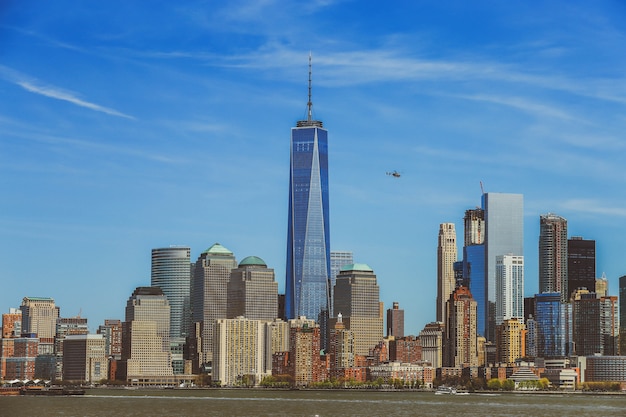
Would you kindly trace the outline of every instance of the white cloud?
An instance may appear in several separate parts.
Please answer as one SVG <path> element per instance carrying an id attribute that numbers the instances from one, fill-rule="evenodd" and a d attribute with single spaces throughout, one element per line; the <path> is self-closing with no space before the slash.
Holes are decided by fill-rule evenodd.
<path id="1" fill-rule="evenodd" d="M 626 217 L 626 208 L 622 207 L 611 207 L 600 201 L 589 199 L 571 199 L 563 202 L 562 207 L 568 210 L 592 214 L 606 215 L 611 216 Z"/>
<path id="2" fill-rule="evenodd" d="M 102 113 L 134 120 L 134 117 L 123 113 L 114 109 L 103 106 L 81 99 L 76 94 L 54 86 L 46 86 L 10 68 L 0 65 L 0 77 L 21 87 L 27 91 L 47 97 L 67 102 Z"/>

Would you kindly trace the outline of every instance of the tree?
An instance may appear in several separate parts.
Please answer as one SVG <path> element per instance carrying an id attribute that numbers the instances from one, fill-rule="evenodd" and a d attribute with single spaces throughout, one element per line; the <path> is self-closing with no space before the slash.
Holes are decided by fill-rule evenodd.
<path id="1" fill-rule="evenodd" d="M 487 388 L 490 390 L 501 390 L 502 386 L 502 385 L 499 379 L 497 378 L 491 378 L 487 383 Z"/>

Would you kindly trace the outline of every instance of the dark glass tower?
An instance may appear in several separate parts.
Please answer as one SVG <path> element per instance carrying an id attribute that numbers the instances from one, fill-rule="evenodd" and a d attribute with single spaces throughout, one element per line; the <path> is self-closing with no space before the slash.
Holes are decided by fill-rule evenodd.
<path id="1" fill-rule="evenodd" d="M 464 218 L 464 236 L 463 259 L 463 285 L 468 286 L 473 297 L 477 304 L 477 335 L 486 337 L 486 310 L 487 306 L 486 299 L 485 262 L 485 247 L 484 243 L 485 233 L 485 225 L 484 210 L 480 208 L 466 210 Z"/>
<path id="2" fill-rule="evenodd" d="M 288 319 L 304 316 L 311 319 L 320 320 L 329 313 L 329 286 L 330 264 L 328 168 L 328 135 L 321 121 L 312 120 L 311 83 L 311 60 L 309 56 L 309 100 L 307 104 L 308 115 L 307 120 L 298 121 L 296 126 L 291 131 L 289 203 L 285 296 L 285 314 Z"/>
<path id="3" fill-rule="evenodd" d="M 586 240 L 579 236 L 575 236 L 568 240 L 567 255 L 567 262 L 568 284 L 567 294 L 569 299 L 574 291 L 580 288 L 585 288 L 590 292 L 595 292 L 596 264 L 595 254 L 596 250 L 595 240 Z"/>

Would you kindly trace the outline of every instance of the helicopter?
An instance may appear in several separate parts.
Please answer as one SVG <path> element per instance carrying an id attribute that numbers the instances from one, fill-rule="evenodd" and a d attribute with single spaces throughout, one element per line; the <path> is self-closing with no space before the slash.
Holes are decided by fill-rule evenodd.
<path id="1" fill-rule="evenodd" d="M 399 171 L 393 170 L 395 171 L 387 172 L 386 175 L 391 176 L 395 178 L 399 178 L 401 177 L 401 173 L 397 172 Z"/>

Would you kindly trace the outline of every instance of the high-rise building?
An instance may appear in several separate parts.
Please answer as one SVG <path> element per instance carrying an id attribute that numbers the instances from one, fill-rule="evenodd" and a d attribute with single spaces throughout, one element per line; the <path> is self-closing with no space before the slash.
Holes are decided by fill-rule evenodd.
<path id="1" fill-rule="evenodd" d="M 112 357 L 118 360 L 121 358 L 122 334 L 122 324 L 120 320 L 105 319 L 104 324 L 99 326 L 96 334 L 102 334 L 105 339 L 105 350 L 107 357 Z"/>
<path id="2" fill-rule="evenodd" d="M 332 329 L 330 329 L 329 345 L 330 365 L 330 373 L 331 377 L 340 378 L 343 374 L 341 371 L 355 366 L 354 339 L 354 333 L 346 328 L 342 320 L 342 315 L 338 314 L 337 320 Z"/>
<path id="3" fill-rule="evenodd" d="M 440 322 L 446 323 L 446 304 L 455 288 L 455 281 L 454 264 L 457 260 L 457 250 L 455 225 L 452 223 L 444 223 L 440 225 L 438 237 L 437 258 L 437 310 L 436 319 Z"/>
<path id="4" fill-rule="evenodd" d="M 131 383 L 139 382 L 148 384 L 171 377 L 173 373 L 171 358 L 169 338 L 170 332 L 170 309 L 168 300 L 159 287 L 137 287 L 127 302 L 125 314 L 125 320 L 122 325 L 122 355 L 121 378 Z"/>
<path id="5" fill-rule="evenodd" d="M 266 376 L 271 374 L 271 362 L 267 363 L 265 351 L 265 321 L 250 319 L 240 316 L 232 319 L 217 319 L 215 325 L 212 379 L 219 382 L 224 386 L 255 386 Z"/>
<path id="6" fill-rule="evenodd" d="M 476 323 L 476 302 L 473 298 L 468 288 L 462 286 L 455 289 L 450 296 L 446 305 L 447 309 L 447 318 L 445 334 L 445 342 L 443 348 L 443 366 L 450 367 L 465 367 L 478 365 Z"/>
<path id="7" fill-rule="evenodd" d="M 573 236 L 568 241 L 568 264 L 567 268 L 568 276 L 568 286 L 567 293 L 569 299 L 574 291 L 580 288 L 585 288 L 590 292 L 595 292 L 596 266 L 596 249 L 595 240 L 586 240 L 579 236 Z"/>
<path id="8" fill-rule="evenodd" d="M 500 255 L 496 257 L 496 326 L 500 325 L 504 321 L 509 319 L 518 318 L 523 320 L 524 316 L 524 257 L 515 255 Z"/>
<path id="9" fill-rule="evenodd" d="M 327 373 L 325 367 L 322 363 L 320 355 L 320 328 L 315 321 L 304 317 L 289 320 L 290 332 L 288 361 L 287 372 L 291 377 L 295 386 L 305 386 L 313 382 L 319 382 L 324 381 L 327 377 Z"/>
<path id="10" fill-rule="evenodd" d="M 355 343 L 355 354 L 366 356 L 369 352 L 383 337 L 383 319 L 380 307 L 379 287 L 374 272 L 367 264 L 357 264 L 343 266 L 337 278 L 334 291 L 335 297 L 334 311 L 338 314 L 342 314 L 345 327 L 354 333 Z"/>
<path id="11" fill-rule="evenodd" d="M 387 336 L 393 336 L 396 338 L 400 338 L 404 337 L 404 310 L 399 308 L 399 302 L 393 302 L 393 308 L 387 310 Z"/>
<path id="12" fill-rule="evenodd" d="M 617 296 L 601 297 L 584 289 L 575 290 L 572 300 L 572 310 L 573 338 L 575 353 L 579 356 L 589 356 L 597 354 L 615 356 L 618 352 L 618 315 Z"/>
<path id="13" fill-rule="evenodd" d="M 171 246 L 169 247 L 152 249 L 151 258 L 151 286 L 157 287 L 161 288 L 169 302 L 171 311 L 170 326 L 170 336 L 171 340 L 183 338 L 189 335 L 190 317 L 190 248 L 185 246 Z"/>
<path id="14" fill-rule="evenodd" d="M 495 193 L 483 193 L 482 198 L 482 206 L 485 218 L 485 285 L 486 295 L 485 312 L 486 316 L 485 329 L 485 336 L 488 341 L 495 341 L 496 286 L 496 256 L 509 254 L 523 256 L 523 195 L 519 194 Z"/>
<path id="15" fill-rule="evenodd" d="M 477 334 L 484 337 L 485 336 L 486 310 L 487 302 L 486 304 L 485 258 L 485 247 L 484 243 L 485 235 L 485 225 L 484 210 L 480 208 L 466 210 L 464 218 L 464 236 L 463 259 L 463 284 L 469 287 L 471 293 L 477 303 Z"/>
<path id="16" fill-rule="evenodd" d="M 238 268 L 232 270 L 227 287 L 227 318 L 234 318 L 241 316 L 251 320 L 271 321 L 277 318 L 278 312 L 278 285 L 274 278 L 274 269 L 269 269 L 261 258 L 254 256 L 250 256 L 243 259 L 239 264 Z"/>
<path id="17" fill-rule="evenodd" d="M 108 358 L 106 354 L 105 340 L 103 335 L 97 334 L 83 334 L 81 335 L 66 335 L 64 342 L 63 365 L 63 380 L 84 383 L 92 383 L 101 381 L 103 379 L 108 379 Z"/>
<path id="18" fill-rule="evenodd" d="M 445 330 L 442 322 L 432 322 L 425 325 L 419 336 L 422 348 L 422 360 L 430 363 L 432 367 L 436 369 L 442 367 L 443 361 L 442 362 L 443 350 L 443 342 Z"/>
<path id="19" fill-rule="evenodd" d="M 55 362 L 55 378 L 61 380 L 64 376 L 63 366 L 64 364 L 64 342 L 66 337 L 72 335 L 87 335 L 89 331 L 87 322 L 87 318 L 78 316 L 66 318 L 61 317 L 57 319 L 56 328 L 56 335 L 54 345 L 54 353 L 56 357 Z"/>
<path id="20" fill-rule="evenodd" d="M 565 303 L 561 303 L 561 292 L 536 294 L 535 310 L 536 332 L 536 341 L 537 357 L 552 358 L 563 358 L 568 356 L 571 352 L 572 333 L 571 304 Z"/>
<path id="21" fill-rule="evenodd" d="M 622 275 L 619 279 L 619 354 L 626 357 L 626 275 Z"/>
<path id="22" fill-rule="evenodd" d="M 603 273 L 601 277 L 595 279 L 595 291 L 598 296 L 603 297 L 608 296 L 609 294 L 609 286 L 607 278 L 605 274 Z"/>
<path id="23" fill-rule="evenodd" d="M 212 352 L 213 328 L 215 320 L 227 318 L 227 289 L 232 269 L 236 269 L 238 265 L 233 253 L 217 242 L 200 255 L 193 268 L 192 289 L 192 314 L 194 323 L 202 323 L 200 338 L 202 342 L 201 363 L 208 364 L 212 359 Z"/>
<path id="24" fill-rule="evenodd" d="M 514 365 L 515 361 L 526 356 L 526 329 L 522 318 L 506 319 L 496 327 L 496 362 L 503 363 L 510 365 Z"/>
<path id="25" fill-rule="evenodd" d="M 289 197 L 285 297 L 285 314 L 288 319 L 305 316 L 319 321 L 324 315 L 328 316 L 330 311 L 329 298 L 330 260 L 328 161 L 328 132 L 324 129 L 321 121 L 313 120 L 312 115 L 311 86 L 311 66 L 309 57 L 309 86 L 308 115 L 306 120 L 298 121 L 296 127 L 291 130 Z"/>
<path id="26" fill-rule="evenodd" d="M 567 253 L 568 249 L 567 230 L 567 219 L 552 213 L 540 215 L 539 258 L 539 289 L 540 293 L 561 292 L 561 302 L 567 302 L 570 296 L 567 292 L 568 287 L 567 283 L 568 277 L 568 260 Z"/>
<path id="27" fill-rule="evenodd" d="M 336 281 L 336 277 L 339 273 L 341 268 L 346 265 L 354 264 L 353 257 L 353 252 L 349 251 L 330 251 L 330 270 L 331 272 L 330 276 L 329 298 L 329 304 L 330 310 L 329 317 L 334 317 L 335 315 L 333 311 L 334 300 L 334 296 L 333 291 Z"/>
<path id="28" fill-rule="evenodd" d="M 394 338 L 393 340 L 389 340 L 389 361 L 396 361 L 404 363 L 418 363 L 422 361 L 422 347 L 420 338 L 415 336 L 404 336 L 406 337 Z"/>
<path id="29" fill-rule="evenodd" d="M 22 313 L 22 333 L 27 335 L 36 334 L 39 339 L 52 341 L 56 333 L 56 323 L 60 310 L 52 298 L 32 297 L 24 297 L 20 309 Z"/>

